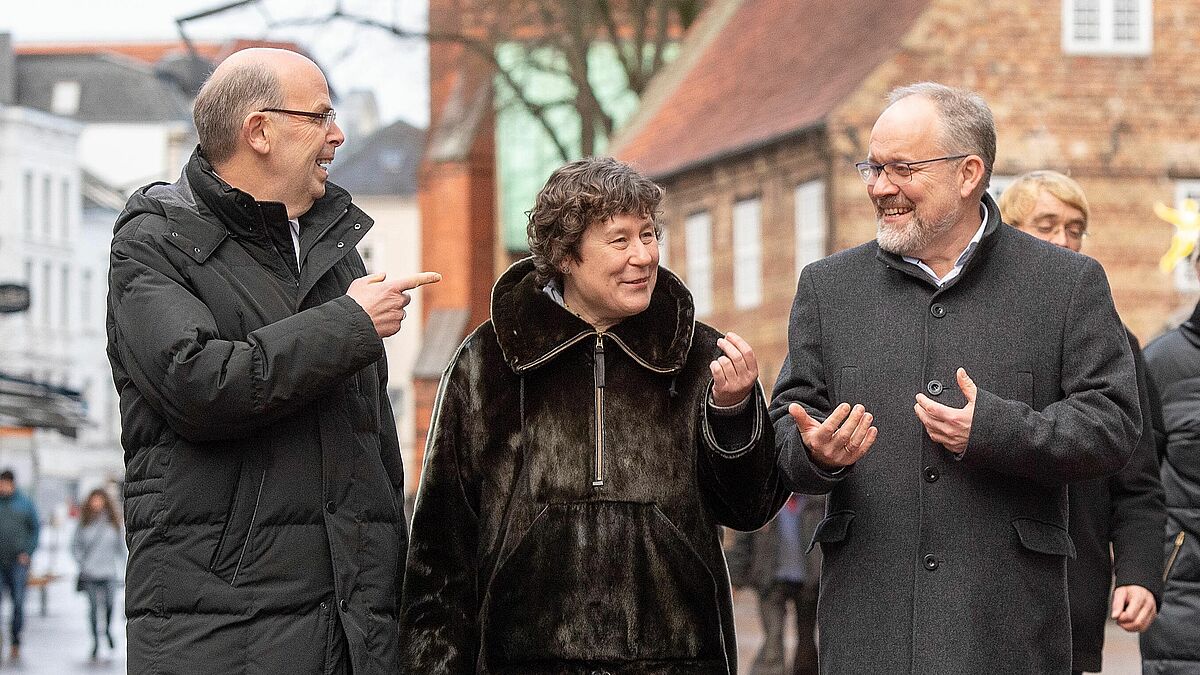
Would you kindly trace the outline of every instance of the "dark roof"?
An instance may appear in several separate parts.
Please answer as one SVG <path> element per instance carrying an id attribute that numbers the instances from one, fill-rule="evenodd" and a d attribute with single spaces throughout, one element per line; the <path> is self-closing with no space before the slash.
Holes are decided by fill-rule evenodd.
<path id="1" fill-rule="evenodd" d="M 138 61 L 118 54 L 38 54 L 17 56 L 16 104 L 52 112 L 52 97 L 56 83 L 63 81 L 78 81 L 80 88 L 78 111 L 70 118 L 87 123 L 114 122 L 138 122 L 191 121 L 191 99 L 172 77 Z"/>
<path id="2" fill-rule="evenodd" d="M 712 5 L 688 39 L 681 56 L 661 72 L 643 100 L 643 107 L 615 139 L 610 152 L 651 176 L 662 177 L 782 138 L 823 123 L 827 115 L 858 88 L 864 79 L 899 48 L 905 34 L 927 6 L 930 0 L 894 0 L 886 4 L 837 0 L 749 0 L 731 12 L 723 2 Z"/>
<path id="3" fill-rule="evenodd" d="M 423 149 L 425 131 L 402 121 L 397 121 L 376 131 L 364 139 L 355 141 L 345 157 L 336 156 L 331 168 L 331 179 L 355 196 L 372 195 L 413 196 L 417 190 L 417 175 Z"/>

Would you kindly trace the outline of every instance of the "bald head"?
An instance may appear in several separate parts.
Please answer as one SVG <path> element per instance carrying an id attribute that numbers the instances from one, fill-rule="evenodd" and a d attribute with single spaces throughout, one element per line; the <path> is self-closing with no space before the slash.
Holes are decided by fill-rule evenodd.
<path id="1" fill-rule="evenodd" d="M 236 151 L 242 124 L 247 114 L 267 107 L 282 107 L 286 99 L 287 83 L 314 77 L 324 78 L 316 64 L 301 54 L 283 49 L 253 48 L 236 52 L 228 57 L 216 68 L 202 87 L 194 104 L 194 119 L 201 148 L 206 158 L 215 165 L 230 159 Z"/>

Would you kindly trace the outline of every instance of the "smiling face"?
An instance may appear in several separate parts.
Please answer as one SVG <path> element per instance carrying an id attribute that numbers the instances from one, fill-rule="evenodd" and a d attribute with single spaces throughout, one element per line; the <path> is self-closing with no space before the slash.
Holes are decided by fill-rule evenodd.
<path id="1" fill-rule="evenodd" d="M 328 178 L 327 166 L 333 160 L 336 148 L 346 139 L 335 121 L 327 126 L 323 120 L 277 112 L 264 113 L 275 131 L 270 152 L 271 171 L 278 179 L 280 194 L 275 198 L 286 204 L 289 218 L 296 218 L 309 210 L 314 202 L 325 194 L 325 184 Z M 315 65 L 305 59 L 288 63 L 280 68 L 279 76 L 284 92 L 284 103 L 280 108 L 318 113 L 326 112 L 332 109 L 328 86 L 323 75 Z"/>
<path id="2" fill-rule="evenodd" d="M 622 214 L 603 222 L 591 223 L 584 232 L 578 244 L 578 259 L 568 261 L 563 277 L 564 297 L 568 308 L 602 332 L 624 319 L 644 311 L 649 305 L 656 282 L 659 257 L 658 242 L 653 221 L 645 216 Z"/>
<path id="3" fill-rule="evenodd" d="M 867 189 L 876 212 L 878 244 L 884 250 L 903 255 L 921 256 L 939 237 L 953 228 L 962 217 L 962 200 L 956 178 L 959 160 L 947 160 L 918 166 L 907 183 L 896 184 L 885 171 Z M 920 96 L 909 96 L 898 101 L 883 112 L 873 128 L 869 146 L 868 161 L 881 164 L 899 161 L 914 162 L 959 153 L 944 146 L 939 137 L 939 123 L 936 105 L 928 99 Z"/>

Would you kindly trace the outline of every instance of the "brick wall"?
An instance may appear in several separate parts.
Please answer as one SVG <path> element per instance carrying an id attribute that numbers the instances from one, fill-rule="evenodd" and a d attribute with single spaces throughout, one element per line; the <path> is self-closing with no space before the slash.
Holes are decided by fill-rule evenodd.
<path id="1" fill-rule="evenodd" d="M 936 0 L 903 40 L 899 50 L 829 117 L 836 187 L 831 193 L 839 249 L 873 237 L 872 218 L 863 188 L 849 166 L 865 156 L 871 127 L 890 88 L 925 79 L 976 89 L 994 110 L 998 133 L 997 174 L 1013 175 L 1040 168 L 1056 169 L 1074 176 L 1086 190 L 1092 209 L 1090 236 L 1083 251 L 1099 260 L 1108 274 L 1119 313 L 1143 341 L 1158 333 L 1167 317 L 1195 300 L 1175 292 L 1171 279 L 1157 271 L 1158 258 L 1166 251 L 1174 228 L 1151 212 L 1154 201 L 1174 202 L 1174 180 L 1200 177 L 1200 141 L 1194 131 L 1200 108 L 1200 42 L 1194 27 L 1200 22 L 1200 4 L 1190 0 L 1154 0 L 1153 52 L 1147 57 L 1064 55 L 1061 42 L 1062 3 L 1033 0 L 1009 3 L 980 3 L 963 0 Z"/>

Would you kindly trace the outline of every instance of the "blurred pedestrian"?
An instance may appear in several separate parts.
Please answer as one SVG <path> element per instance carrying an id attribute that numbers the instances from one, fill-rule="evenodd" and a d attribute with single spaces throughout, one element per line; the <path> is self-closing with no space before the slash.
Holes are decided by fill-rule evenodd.
<path id="1" fill-rule="evenodd" d="M 821 561 L 819 548 L 809 545 L 815 526 L 823 517 L 825 497 L 793 494 L 773 521 L 756 531 L 736 533 L 734 543 L 727 555 L 731 581 L 735 587 L 750 587 L 757 593 L 763 642 L 752 666 L 751 675 L 783 675 L 788 672 L 786 658 L 787 611 L 791 605 L 796 629 L 796 646 L 790 670 L 793 675 L 814 675 L 818 665 L 815 629 Z"/>
<path id="2" fill-rule="evenodd" d="M 1147 344 L 1145 355 L 1151 380 L 1161 393 L 1166 450 L 1161 461 L 1161 480 L 1165 491 L 1166 513 L 1165 539 L 1161 549 L 1165 556 L 1162 578 L 1164 584 L 1158 618 L 1140 638 L 1144 675 L 1191 674 L 1200 673 L 1200 438 L 1196 431 L 1200 425 L 1200 305 L 1198 303 L 1191 317 L 1179 327 Z"/>
<path id="3" fill-rule="evenodd" d="M 87 497 L 72 542 L 72 553 L 79 567 L 77 590 L 84 593 L 88 600 L 88 615 L 92 636 L 91 659 L 96 659 L 99 651 L 101 616 L 103 620 L 103 635 L 110 650 L 115 648 L 111 627 L 115 590 L 126 553 L 120 518 L 108 493 L 103 489 L 95 489 Z"/>
<path id="4" fill-rule="evenodd" d="M 1162 410 L 1146 383 L 1145 362 L 1135 336 L 1125 326 L 1123 330 L 1133 352 L 1143 418 L 1142 436 L 1125 468 L 1112 476 L 1073 483 L 1069 486 L 1069 531 L 1078 555 L 1067 563 L 1073 646 L 1072 669 L 1075 673 L 1101 671 L 1106 619 L 1111 615 L 1126 632 L 1145 631 L 1155 617 L 1162 586 L 1161 575 L 1163 560 L 1159 539 L 1166 519 L 1152 421 Z M 1003 220 L 1029 235 L 1079 253 L 1088 230 L 1090 211 L 1085 194 L 1078 182 L 1059 172 L 1042 170 L 1025 173 L 1008 186 L 998 200 Z"/>
<path id="5" fill-rule="evenodd" d="M 38 545 L 40 526 L 37 510 L 32 501 L 15 487 L 14 473 L 7 469 L 0 473 L 0 585 L 11 599 L 12 607 L 10 641 L 10 660 L 19 659 L 24 615 L 24 602 L 31 557 Z"/>

